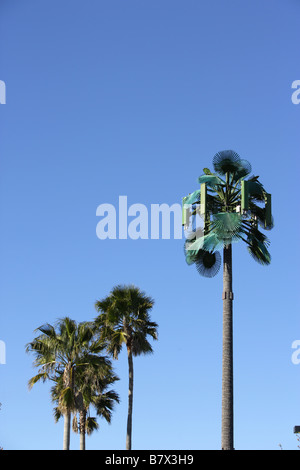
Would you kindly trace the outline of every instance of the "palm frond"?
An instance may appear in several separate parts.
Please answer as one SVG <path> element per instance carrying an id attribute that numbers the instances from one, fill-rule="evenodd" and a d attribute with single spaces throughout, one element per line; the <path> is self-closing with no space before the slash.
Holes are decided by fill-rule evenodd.
<path id="1" fill-rule="evenodd" d="M 208 234 L 200 237 L 195 240 L 187 240 L 185 243 L 186 256 L 192 260 L 194 256 L 196 256 L 199 250 L 212 251 L 219 248 L 223 246 L 223 242 L 218 238 L 217 234 L 212 231 Z M 192 262 L 189 264 L 192 264 L 193 260 Z"/>
<path id="2" fill-rule="evenodd" d="M 186 263 L 189 265 L 191 265 L 195 263 L 196 257 L 197 252 L 193 252 L 193 251 L 188 249 L 188 246 L 190 242 L 189 240 L 186 240 L 184 244 L 184 251 Z"/>
<path id="3" fill-rule="evenodd" d="M 94 417 L 87 417 L 86 422 L 86 431 L 87 435 L 91 435 L 92 433 L 93 432 L 99 429 L 99 424 L 98 426 L 97 419 Z"/>
<path id="4" fill-rule="evenodd" d="M 252 177 L 248 179 L 248 190 L 252 201 L 256 200 L 259 201 L 264 201 L 265 195 L 265 190 L 263 185 L 259 181 L 257 176 L 252 176 Z"/>
<path id="5" fill-rule="evenodd" d="M 269 246 L 270 242 L 266 235 L 264 234 L 255 227 L 251 227 L 248 232 L 247 237 L 247 247 L 248 251 L 253 258 L 259 263 L 265 265 L 270 264 L 271 260 L 271 256 L 269 252 L 267 247 Z"/>
<path id="6" fill-rule="evenodd" d="M 53 414 L 55 422 L 58 422 L 59 420 L 63 415 L 59 407 L 55 407 L 53 410 Z"/>
<path id="7" fill-rule="evenodd" d="M 46 372 L 41 372 L 43 373 L 39 373 L 33 377 L 28 381 L 28 386 L 30 390 L 36 383 L 40 381 L 44 382 L 49 378 L 49 374 Z"/>
<path id="8" fill-rule="evenodd" d="M 185 201 L 185 205 L 191 205 L 195 203 L 199 200 L 200 194 L 200 189 L 199 189 L 197 190 L 196 190 L 192 193 L 187 196 Z"/>
<path id="9" fill-rule="evenodd" d="M 213 252 L 209 252 L 204 250 L 199 250 L 196 261 L 195 262 L 198 273 L 202 276 L 210 278 L 216 276 L 219 271 L 221 264 L 221 254 L 217 251 Z"/>
<path id="10" fill-rule="evenodd" d="M 134 356 L 144 355 L 153 353 L 153 349 L 149 341 L 147 340 L 143 331 L 136 331 L 134 334 L 132 342 L 132 352 Z"/>
<path id="11" fill-rule="evenodd" d="M 233 181 L 238 181 L 243 178 L 244 178 L 250 174 L 252 169 L 251 165 L 249 161 L 244 159 L 240 159 L 239 163 L 238 161 L 238 166 L 237 170 L 233 173 Z"/>
<path id="12" fill-rule="evenodd" d="M 75 401 L 74 392 L 71 387 L 65 387 L 61 392 L 59 398 L 59 405 L 61 409 L 70 410 L 75 408 Z"/>
<path id="13" fill-rule="evenodd" d="M 239 168 L 240 161 L 240 157 L 235 151 L 231 150 L 222 150 L 224 151 L 217 152 L 213 158 L 213 162 L 214 170 L 218 173 L 222 175 L 224 175 L 227 173 L 232 173 L 238 171 L 240 167 Z"/>
<path id="14" fill-rule="evenodd" d="M 51 324 L 47 323 L 43 325 L 42 325 L 35 330 L 35 331 L 39 331 L 44 335 L 49 337 L 56 338 L 56 333 L 55 329 Z"/>
<path id="15" fill-rule="evenodd" d="M 255 242 L 250 243 L 247 247 L 248 251 L 250 254 L 254 259 L 254 260 L 263 265 L 269 265 L 271 262 L 271 256 L 268 250 L 264 244 L 258 240 Z"/>
<path id="16" fill-rule="evenodd" d="M 198 178 L 198 183 L 203 184 L 203 183 L 207 183 L 207 185 L 213 188 L 217 187 L 216 186 L 225 184 L 224 180 L 222 180 L 219 176 L 212 174 L 208 175 L 203 175 L 199 177 Z"/>
<path id="17" fill-rule="evenodd" d="M 220 212 L 222 213 L 213 214 L 213 218 L 212 231 L 216 234 L 217 238 L 225 244 L 232 243 L 230 242 L 234 241 L 239 238 L 239 233 L 241 226 L 242 222 L 242 218 L 240 214 L 235 212 Z"/>

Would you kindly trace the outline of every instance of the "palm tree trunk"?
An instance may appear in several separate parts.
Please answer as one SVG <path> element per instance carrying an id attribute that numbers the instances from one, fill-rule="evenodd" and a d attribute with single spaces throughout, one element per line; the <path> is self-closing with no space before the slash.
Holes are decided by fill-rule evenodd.
<path id="1" fill-rule="evenodd" d="M 64 413 L 64 429 L 63 446 L 63 450 L 69 450 L 70 448 L 70 437 L 71 415 L 71 411 L 67 407 Z M 66 389 L 70 387 L 73 391 L 74 387 L 74 370 L 71 362 L 68 362 L 66 366 L 65 367 L 63 374 L 63 378 L 64 388 Z"/>
<path id="2" fill-rule="evenodd" d="M 128 401 L 128 412 L 127 425 L 126 446 L 126 450 L 131 450 L 132 446 L 132 422 L 133 400 L 133 364 L 132 351 L 130 346 L 128 347 L 127 348 L 128 356 L 129 376 L 129 380 Z"/>
<path id="3" fill-rule="evenodd" d="M 64 426 L 63 445 L 63 450 L 69 450 L 70 448 L 70 428 L 71 418 L 71 414 L 70 412 L 66 412 L 64 415 Z"/>
<path id="4" fill-rule="evenodd" d="M 80 439 L 80 450 L 85 450 L 85 441 L 86 429 L 85 431 L 86 423 L 86 412 L 85 410 L 81 410 L 79 413 L 79 421 Z"/>
<path id="5" fill-rule="evenodd" d="M 222 379 L 222 450 L 234 450 L 233 439 L 233 317 L 233 307 L 232 276 L 232 244 L 224 246 L 223 257 L 223 341 Z"/>
<path id="6" fill-rule="evenodd" d="M 84 402 L 83 395 L 81 391 L 80 391 L 76 393 L 75 400 L 76 408 L 79 412 L 79 425 L 80 445 L 80 450 L 85 450 L 85 445 L 86 425 L 86 419 L 87 411 L 85 407 Z M 78 432 L 78 427 L 77 430 Z"/>

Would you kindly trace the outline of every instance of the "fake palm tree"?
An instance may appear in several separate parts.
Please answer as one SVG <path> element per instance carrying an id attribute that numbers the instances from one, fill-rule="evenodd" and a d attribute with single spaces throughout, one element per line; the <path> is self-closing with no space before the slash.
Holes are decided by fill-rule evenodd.
<path id="1" fill-rule="evenodd" d="M 149 336 L 156 341 L 157 337 L 157 329 L 158 325 L 150 320 L 150 311 L 154 304 L 154 300 L 148 296 L 137 287 L 133 286 L 116 286 L 112 290 L 109 296 L 102 300 L 96 301 L 95 306 L 99 314 L 95 320 L 95 324 L 99 331 L 101 340 L 107 341 L 107 350 L 116 360 L 124 344 L 127 350 L 129 375 L 128 404 L 127 429 L 126 440 L 126 450 L 131 450 L 132 446 L 132 423 L 133 401 L 133 356 L 152 353 L 153 351 L 152 347 L 148 340 Z"/>
<path id="2" fill-rule="evenodd" d="M 225 150 L 217 153 L 213 159 L 214 174 L 207 168 L 203 169 L 204 174 L 197 179 L 201 188 L 183 198 L 183 224 L 186 230 L 187 238 L 184 248 L 186 261 L 188 265 L 195 264 L 199 274 L 210 278 L 217 274 L 221 266 L 221 257 L 220 250 L 223 250 L 223 349 L 222 372 L 222 449 L 231 451 L 234 447 L 233 430 L 233 343 L 232 320 L 233 293 L 232 288 L 232 244 L 241 240 L 246 244 L 248 252 L 258 262 L 263 265 L 270 265 L 271 257 L 268 250 L 269 240 L 261 229 L 270 230 L 273 226 L 273 220 L 271 210 L 271 195 L 264 188 L 260 181 L 258 176 L 249 176 L 251 172 L 251 165 L 247 160 L 241 159 L 237 153 L 231 150 Z M 201 226 L 197 227 L 197 219 L 202 221 Z"/>

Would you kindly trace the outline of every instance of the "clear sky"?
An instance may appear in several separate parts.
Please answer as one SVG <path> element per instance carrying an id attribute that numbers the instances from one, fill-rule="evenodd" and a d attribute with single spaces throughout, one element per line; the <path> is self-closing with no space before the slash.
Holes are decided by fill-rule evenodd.
<path id="1" fill-rule="evenodd" d="M 181 203 L 181 197 L 198 188 L 197 179 L 219 149 L 233 149 L 251 162 L 253 171 L 273 196 L 274 229 L 270 232 L 272 263 L 268 268 L 254 262 L 243 243 L 233 246 L 235 449 L 298 449 L 293 427 L 300 424 L 300 365 L 292 364 L 292 343 L 299 338 L 299 140 L 300 106 L 292 103 L 292 81 L 299 80 L 300 0 L 43 0 L 0 0 L 0 79 L 6 83 L 6 105 L 0 105 L 0 295 L 0 339 L 6 344 L 6 364 L 0 364 L 0 445 L 7 449 L 62 449 L 63 423 L 54 424 L 48 384 L 41 384 L 28 391 L 27 382 L 36 371 L 32 366 L 33 357 L 25 354 L 25 346 L 34 336 L 34 328 L 67 315 L 79 322 L 95 318 L 94 301 L 106 296 L 114 285 L 134 283 L 156 300 L 151 319 L 159 324 L 159 341 L 154 343 L 154 355 L 134 359 L 135 375 L 133 431 L 133 449 L 219 449 L 221 443 L 222 293 L 222 275 L 206 280 L 184 262 L 183 240 L 100 240 L 96 235 L 96 208 L 103 203 L 118 205 L 119 195 L 127 195 L 129 204 Z M 87 439 L 87 449 L 125 449 L 128 371 L 125 351 L 114 365 L 120 380 L 115 387 L 121 397 L 110 426 L 101 421 L 99 431 Z M 72 433 L 71 448 L 78 449 L 78 438 Z"/>

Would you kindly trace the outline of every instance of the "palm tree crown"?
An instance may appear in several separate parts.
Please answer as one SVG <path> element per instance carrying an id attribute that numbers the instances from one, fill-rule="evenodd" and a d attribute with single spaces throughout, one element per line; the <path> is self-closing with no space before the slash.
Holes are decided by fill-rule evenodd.
<path id="1" fill-rule="evenodd" d="M 95 306 L 99 314 L 95 321 L 96 324 L 99 328 L 101 339 L 107 342 L 108 352 L 117 358 L 124 343 L 134 356 L 153 352 L 152 346 L 147 339 L 148 335 L 157 340 L 157 329 L 158 325 L 150 320 L 149 312 L 153 307 L 154 301 L 137 287 L 133 286 L 119 286 L 113 288 L 109 296 L 102 300 L 96 301 Z"/>
<path id="2" fill-rule="evenodd" d="M 251 166 L 247 160 L 241 159 L 237 153 L 231 150 L 217 152 L 213 160 L 214 174 L 207 168 L 203 169 L 204 174 L 197 179 L 201 188 L 183 199 L 183 223 L 187 228 L 191 214 L 194 218 L 198 213 L 203 221 L 203 227 L 189 234 L 188 239 L 185 244 L 186 263 L 191 264 L 195 263 L 200 274 L 209 277 L 215 276 L 220 268 L 221 260 L 218 250 L 227 245 L 241 240 L 247 244 L 248 251 L 256 261 L 264 265 L 270 264 L 271 258 L 268 248 L 270 242 L 267 237 L 260 229 L 270 230 L 273 226 L 273 218 L 271 214 L 271 196 L 264 188 L 257 175 L 249 177 Z"/>

